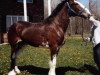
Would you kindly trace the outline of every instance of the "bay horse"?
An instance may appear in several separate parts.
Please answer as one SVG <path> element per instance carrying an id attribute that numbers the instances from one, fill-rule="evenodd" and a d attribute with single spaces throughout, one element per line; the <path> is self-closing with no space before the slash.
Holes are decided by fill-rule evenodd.
<path id="1" fill-rule="evenodd" d="M 11 71 L 7 74 L 10 75 L 17 75 L 15 74 L 20 73 L 20 71 L 16 65 L 16 58 L 19 51 L 25 44 L 28 44 L 35 47 L 43 46 L 44 47 L 48 47 L 50 50 L 51 59 L 50 62 L 50 69 L 48 75 L 56 75 L 55 69 L 56 67 L 56 60 L 60 47 L 63 45 L 64 41 L 64 36 L 68 26 L 70 22 L 70 17 L 73 16 L 77 16 L 85 18 L 89 18 L 91 15 L 91 14 L 87 8 L 79 2 L 74 0 L 65 0 L 63 1 L 59 4 L 58 5 L 54 10 L 50 16 L 46 19 L 39 23 L 35 23 L 22 21 L 18 21 L 18 22 L 13 24 L 9 29 L 8 34 L 8 40 L 10 44 L 11 48 Z"/>

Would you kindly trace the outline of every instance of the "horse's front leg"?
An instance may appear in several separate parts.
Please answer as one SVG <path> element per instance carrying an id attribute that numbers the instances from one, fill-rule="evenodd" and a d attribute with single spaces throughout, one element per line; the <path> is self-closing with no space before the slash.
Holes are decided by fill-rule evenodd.
<path id="1" fill-rule="evenodd" d="M 58 51 L 58 48 L 57 47 L 53 49 L 51 49 L 51 61 L 49 63 L 50 69 L 48 75 L 56 75 L 56 70 L 55 72 L 56 67 L 56 63 Z"/>
<path id="2" fill-rule="evenodd" d="M 53 58 L 49 63 L 50 66 L 49 75 L 56 75 L 55 69 L 56 67 L 56 57 L 57 55 L 56 54 L 52 56 Z"/>

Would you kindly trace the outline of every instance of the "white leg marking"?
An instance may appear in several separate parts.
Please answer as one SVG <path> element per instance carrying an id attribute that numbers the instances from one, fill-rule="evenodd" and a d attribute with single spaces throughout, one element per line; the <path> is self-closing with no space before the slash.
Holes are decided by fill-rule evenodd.
<path id="1" fill-rule="evenodd" d="M 7 74 L 9 75 L 16 75 L 16 71 L 15 73 L 14 69 Z"/>
<path id="2" fill-rule="evenodd" d="M 20 73 L 20 71 L 16 65 L 15 68 L 13 70 L 8 73 L 8 75 L 15 75 Z"/>
<path id="3" fill-rule="evenodd" d="M 75 0 L 74 2 L 78 3 L 88 14 L 91 14 L 89 10 L 90 9 L 88 9 L 81 3 Z"/>
<path id="4" fill-rule="evenodd" d="M 49 74 L 47 75 L 56 75 L 55 69 L 56 67 L 56 54 L 55 56 L 54 54 L 53 59 L 54 60 L 50 61 L 49 65 L 50 63 L 50 67 Z"/>
<path id="5" fill-rule="evenodd" d="M 20 71 L 16 65 L 15 67 L 15 71 L 18 75 L 20 72 Z"/>

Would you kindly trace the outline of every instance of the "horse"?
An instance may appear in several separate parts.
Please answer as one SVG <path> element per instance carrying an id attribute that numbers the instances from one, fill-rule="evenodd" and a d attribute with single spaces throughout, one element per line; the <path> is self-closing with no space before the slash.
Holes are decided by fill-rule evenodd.
<path id="1" fill-rule="evenodd" d="M 93 45 L 94 45 L 93 50 L 93 52 L 94 60 L 98 68 L 99 72 L 100 75 L 100 21 L 97 20 L 93 17 L 95 16 L 91 16 L 89 20 L 90 20 L 91 23 L 92 21 L 91 34 L 91 35 L 89 39 L 91 39 L 87 41 L 92 41 Z"/>
<path id="2" fill-rule="evenodd" d="M 77 1 L 73 0 L 63 0 L 54 10 L 50 16 L 41 22 L 37 23 L 27 22 L 23 21 L 19 21 L 15 23 L 9 28 L 8 35 L 8 40 L 11 47 L 11 71 L 7 74 L 10 75 L 15 75 L 19 73 L 20 73 L 20 71 L 16 65 L 16 61 L 17 55 L 20 49 L 26 44 L 28 44 L 32 46 L 37 47 L 41 46 L 46 47 L 50 49 L 51 60 L 50 61 L 50 69 L 48 73 L 48 75 L 56 75 L 55 69 L 56 67 L 56 62 L 57 56 L 59 52 L 60 47 L 64 44 L 64 39 L 65 33 L 67 29 L 70 22 L 70 17 L 73 16 L 78 16 L 83 18 L 88 19 L 90 18 L 91 14 L 89 11 L 84 5 Z"/>

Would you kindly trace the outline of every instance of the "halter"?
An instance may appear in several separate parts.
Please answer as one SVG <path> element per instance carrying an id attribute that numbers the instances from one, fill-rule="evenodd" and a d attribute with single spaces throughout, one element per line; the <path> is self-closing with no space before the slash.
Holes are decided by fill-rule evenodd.
<path id="1" fill-rule="evenodd" d="M 68 7 L 68 12 L 70 16 L 80 16 L 82 13 L 82 11 L 83 13 L 86 7 L 83 9 L 78 13 L 73 10 L 68 2 L 66 2 L 66 3 Z"/>

